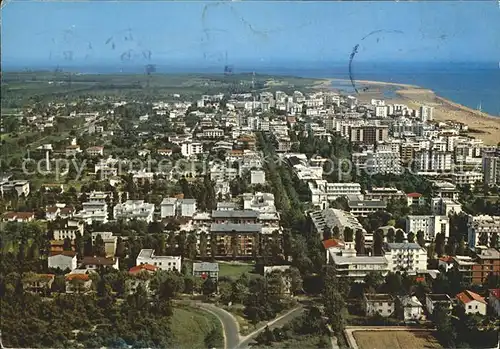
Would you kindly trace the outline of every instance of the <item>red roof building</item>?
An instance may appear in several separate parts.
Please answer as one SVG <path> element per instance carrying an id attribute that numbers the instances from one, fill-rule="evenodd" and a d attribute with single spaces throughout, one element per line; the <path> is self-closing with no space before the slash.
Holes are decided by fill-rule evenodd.
<path id="1" fill-rule="evenodd" d="M 142 271 L 146 271 L 151 273 L 156 272 L 159 268 L 156 266 L 149 264 L 142 264 L 131 268 L 129 271 L 129 274 L 136 274 L 142 272 Z"/>

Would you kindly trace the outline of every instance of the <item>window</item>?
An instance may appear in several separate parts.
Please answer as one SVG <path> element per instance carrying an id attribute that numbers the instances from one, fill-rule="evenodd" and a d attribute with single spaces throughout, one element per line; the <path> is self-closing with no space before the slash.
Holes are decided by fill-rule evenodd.
<path id="1" fill-rule="evenodd" d="M 472 306 L 470 305 L 469 304 L 468 309 L 472 309 Z"/>

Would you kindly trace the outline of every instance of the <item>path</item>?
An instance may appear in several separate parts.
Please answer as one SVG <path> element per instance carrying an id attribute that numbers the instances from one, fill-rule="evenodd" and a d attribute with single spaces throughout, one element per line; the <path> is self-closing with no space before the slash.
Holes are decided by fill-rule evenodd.
<path id="1" fill-rule="evenodd" d="M 232 314 L 223 309 L 211 304 L 198 302 L 194 302 L 190 305 L 200 308 L 213 314 L 219 319 L 222 325 L 225 345 L 225 349 L 233 349 L 237 347 L 240 342 L 239 325 L 237 321 Z"/>
<path id="2" fill-rule="evenodd" d="M 268 326 L 270 330 L 274 328 L 280 327 L 294 319 L 302 314 L 305 308 L 301 305 L 289 311 L 283 315 L 269 322 L 265 325 L 246 336 L 241 338 L 240 344 L 235 349 L 243 349 L 250 348 L 250 345 L 253 341 L 256 336 Z"/>

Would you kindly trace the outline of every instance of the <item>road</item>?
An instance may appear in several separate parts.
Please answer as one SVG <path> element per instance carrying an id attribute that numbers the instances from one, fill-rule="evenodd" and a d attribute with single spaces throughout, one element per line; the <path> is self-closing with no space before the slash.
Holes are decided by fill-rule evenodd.
<path id="1" fill-rule="evenodd" d="M 239 325 L 237 321 L 234 316 L 225 310 L 211 304 L 205 303 L 197 302 L 195 303 L 191 303 L 192 306 L 198 307 L 215 315 L 221 322 L 223 329 L 224 338 L 225 344 L 225 349 L 232 349 L 237 348 L 240 342 Z"/>
<path id="2" fill-rule="evenodd" d="M 281 316 L 269 322 L 257 330 L 242 338 L 239 344 L 235 349 L 243 349 L 250 348 L 253 341 L 256 336 L 268 326 L 271 330 L 278 327 L 282 327 L 282 326 L 296 318 L 302 314 L 304 310 L 304 306 L 300 305 Z"/>

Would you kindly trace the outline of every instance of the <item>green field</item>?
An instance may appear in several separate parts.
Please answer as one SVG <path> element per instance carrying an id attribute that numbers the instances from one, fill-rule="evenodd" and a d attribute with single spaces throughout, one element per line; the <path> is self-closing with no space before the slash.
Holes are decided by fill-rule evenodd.
<path id="1" fill-rule="evenodd" d="M 182 349 L 198 349 L 206 348 L 205 341 L 206 336 L 213 328 L 217 329 L 220 333 L 221 340 L 217 348 L 222 348 L 224 347 L 222 332 L 222 327 L 218 319 L 213 315 L 204 311 L 185 306 L 175 306 L 171 322 L 172 326 L 173 341 L 172 346 L 173 348 Z"/>
<path id="2" fill-rule="evenodd" d="M 225 276 L 226 277 L 231 277 L 236 279 L 240 277 L 242 274 L 247 273 L 252 273 L 254 270 L 254 266 L 249 264 L 237 264 L 219 263 L 219 277 Z"/>

